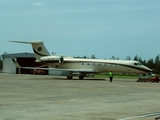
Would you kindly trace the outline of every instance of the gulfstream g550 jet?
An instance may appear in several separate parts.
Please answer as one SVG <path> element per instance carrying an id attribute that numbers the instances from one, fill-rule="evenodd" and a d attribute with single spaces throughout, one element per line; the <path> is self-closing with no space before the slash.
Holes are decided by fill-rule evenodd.
<path id="1" fill-rule="evenodd" d="M 124 60 L 112 60 L 94 59 L 86 59 L 70 57 L 54 55 L 50 55 L 50 54 L 44 45 L 42 41 L 22 42 L 24 41 L 9 41 L 12 42 L 28 44 L 31 44 L 36 58 L 36 62 L 44 64 L 50 67 L 48 68 L 41 68 L 47 70 L 52 70 L 69 71 L 69 73 L 67 77 L 67 79 L 72 79 L 73 75 L 73 72 L 80 72 L 79 79 L 83 79 L 86 75 L 86 74 L 93 73 L 110 72 L 109 71 L 115 72 L 126 73 L 131 73 L 142 74 L 152 72 L 152 70 L 147 67 L 143 65 L 139 62 L 138 61 Z M 22 67 L 20 68 L 32 69 L 34 69 L 30 67 Z M 18 64 L 15 60 L 13 60 L 15 64 Z M 17 67 L 21 67 L 18 65 L 17 65 Z M 41 69 L 40 67 L 39 69 Z"/>

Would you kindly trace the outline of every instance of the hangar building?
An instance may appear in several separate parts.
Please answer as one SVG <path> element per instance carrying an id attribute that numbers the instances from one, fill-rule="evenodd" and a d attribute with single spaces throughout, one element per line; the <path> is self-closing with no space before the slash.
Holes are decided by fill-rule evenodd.
<path id="1" fill-rule="evenodd" d="M 8 73 L 21 74 L 31 74 L 31 70 L 28 70 L 26 69 L 27 70 L 16 68 L 12 60 L 13 57 L 21 66 L 26 67 L 31 67 L 38 66 L 37 62 L 36 64 L 35 62 L 35 58 L 33 53 L 16 53 L 14 54 L 3 54 L 2 57 L 3 68 L 2 72 Z"/>
<path id="2" fill-rule="evenodd" d="M 22 67 L 34 67 L 39 66 L 41 65 L 35 62 L 35 58 L 34 53 L 30 53 L 24 52 L 26 53 L 20 53 L 8 54 L 4 54 L 2 55 L 2 59 L 3 67 L 2 72 L 6 73 L 19 74 L 33 74 L 33 70 L 28 69 L 16 68 L 12 60 L 13 57 Z M 65 75 L 69 73 L 62 71 L 56 71 L 50 70 L 46 72 L 48 73 L 46 74 L 53 75 Z"/>

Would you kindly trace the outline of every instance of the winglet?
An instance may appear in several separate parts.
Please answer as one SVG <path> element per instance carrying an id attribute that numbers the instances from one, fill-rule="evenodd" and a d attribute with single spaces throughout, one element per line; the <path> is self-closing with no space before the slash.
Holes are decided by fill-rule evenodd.
<path id="1" fill-rule="evenodd" d="M 21 68 L 21 67 L 17 62 L 16 60 L 12 58 L 12 60 L 14 64 L 17 68 Z"/>

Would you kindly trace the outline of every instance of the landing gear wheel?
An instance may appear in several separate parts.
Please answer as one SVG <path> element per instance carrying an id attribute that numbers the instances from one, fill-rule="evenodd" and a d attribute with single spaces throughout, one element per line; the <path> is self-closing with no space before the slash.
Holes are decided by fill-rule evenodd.
<path id="1" fill-rule="evenodd" d="M 140 78 L 139 77 L 138 82 L 142 82 L 144 81 Z"/>
<path id="2" fill-rule="evenodd" d="M 84 77 L 83 75 L 79 75 L 79 79 L 81 80 L 85 78 Z"/>
<path id="3" fill-rule="evenodd" d="M 72 76 L 67 76 L 67 79 L 72 79 Z"/>

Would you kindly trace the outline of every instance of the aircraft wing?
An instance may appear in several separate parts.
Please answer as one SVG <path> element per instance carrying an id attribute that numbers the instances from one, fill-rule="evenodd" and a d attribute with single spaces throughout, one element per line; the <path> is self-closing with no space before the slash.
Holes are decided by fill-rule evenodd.
<path id="1" fill-rule="evenodd" d="M 43 70 L 47 70 L 60 71 L 66 71 L 79 72 L 92 73 L 96 72 L 92 69 L 68 69 L 54 68 L 42 68 L 28 67 L 22 67 L 20 68 L 27 69 L 32 69 Z"/>
<path id="2" fill-rule="evenodd" d="M 79 72 L 92 73 L 96 72 L 93 70 L 95 69 L 68 69 L 54 68 L 44 68 L 30 67 L 22 67 L 16 62 L 18 61 L 16 61 L 12 58 L 13 63 L 14 63 L 17 68 L 30 69 L 44 70 L 48 70 L 61 71 L 66 71 Z"/>

